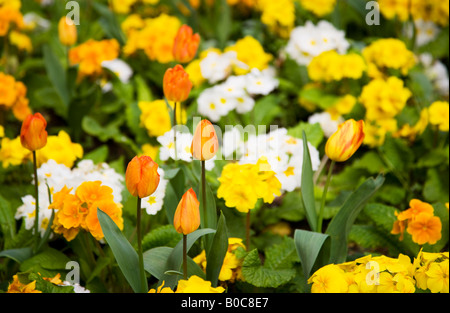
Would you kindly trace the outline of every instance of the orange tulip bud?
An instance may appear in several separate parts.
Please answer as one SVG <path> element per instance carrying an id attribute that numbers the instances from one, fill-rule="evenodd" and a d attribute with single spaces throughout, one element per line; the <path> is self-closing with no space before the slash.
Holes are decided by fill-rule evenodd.
<path id="1" fill-rule="evenodd" d="M 191 61 L 195 56 L 197 52 L 200 42 L 200 38 L 199 34 L 193 34 L 193 31 L 191 27 L 187 25 L 182 25 L 178 31 L 174 41 L 173 52 L 174 59 L 178 62 L 183 63 L 187 63 Z"/>
<path id="2" fill-rule="evenodd" d="M 191 151 L 195 159 L 203 161 L 208 160 L 214 157 L 217 152 L 218 148 L 218 139 L 214 127 L 211 122 L 205 119 L 200 122 L 197 126 L 194 134 L 193 139 L 191 146 Z"/>
<path id="3" fill-rule="evenodd" d="M 187 74 L 182 66 L 178 64 L 173 68 L 169 68 L 165 73 L 163 80 L 163 86 L 164 94 L 168 101 L 181 102 L 187 99 L 192 88 L 192 83 Z"/>
<path id="4" fill-rule="evenodd" d="M 193 232 L 199 228 L 200 224 L 200 219 L 199 202 L 195 193 L 191 187 L 182 197 L 177 207 L 174 217 L 174 226 L 177 232 L 186 235 Z"/>
<path id="5" fill-rule="evenodd" d="M 141 198 L 147 197 L 154 193 L 158 186 L 159 185 L 160 177 L 159 173 L 157 172 L 158 168 L 158 164 L 153 161 L 151 157 L 147 156 L 142 156 L 138 157 L 136 156 L 128 164 L 125 176 L 127 188 L 132 195 Z"/>
<path id="6" fill-rule="evenodd" d="M 41 149 L 46 145 L 47 141 L 47 133 L 46 129 L 47 123 L 43 116 L 39 113 L 29 114 L 25 119 L 22 124 L 20 136 L 21 143 L 23 147 L 31 151 L 35 151 Z"/>
<path id="7" fill-rule="evenodd" d="M 60 19 L 60 20 L 58 24 L 58 29 L 59 39 L 62 44 L 66 46 L 71 46 L 75 44 L 77 40 L 77 30 L 76 26 L 70 19 L 65 16 Z"/>
<path id="8" fill-rule="evenodd" d="M 355 153 L 362 143 L 364 139 L 365 135 L 364 130 L 364 122 L 361 120 L 357 122 L 351 118 L 340 125 L 339 125 L 338 129 L 328 140 L 326 144 L 325 149 L 326 154 L 331 160 L 339 162 L 343 162 L 347 160 Z"/>

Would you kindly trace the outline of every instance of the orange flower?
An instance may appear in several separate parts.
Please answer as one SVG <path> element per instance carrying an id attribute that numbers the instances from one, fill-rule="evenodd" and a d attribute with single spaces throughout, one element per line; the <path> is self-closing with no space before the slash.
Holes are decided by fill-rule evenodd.
<path id="1" fill-rule="evenodd" d="M 191 151 L 195 159 L 203 161 L 208 160 L 214 157 L 217 152 L 218 148 L 218 139 L 214 127 L 211 122 L 205 119 L 200 122 L 197 126 L 194 134 L 193 139 L 191 146 Z"/>
<path id="2" fill-rule="evenodd" d="M 183 63 L 187 63 L 191 61 L 196 55 L 200 40 L 199 34 L 193 34 L 192 28 L 187 25 L 182 25 L 178 31 L 174 41 L 173 53 L 174 59 L 178 62 Z"/>
<path id="3" fill-rule="evenodd" d="M 62 44 L 66 46 L 71 46 L 75 44 L 77 40 L 77 29 L 75 25 L 67 16 L 61 18 L 58 24 L 58 29 L 59 39 Z"/>
<path id="4" fill-rule="evenodd" d="M 104 201 L 96 202 L 96 205 L 89 208 L 89 212 L 85 219 L 86 227 L 93 237 L 98 240 L 101 240 L 104 236 L 97 214 L 97 208 L 107 214 L 113 220 L 120 230 L 123 229 L 122 206 L 121 204 L 118 204 L 113 201 L 108 201 Z"/>
<path id="5" fill-rule="evenodd" d="M 433 214 L 434 210 L 432 206 L 429 204 L 420 200 L 416 199 L 412 199 L 409 204 L 410 208 L 398 214 L 398 219 L 399 221 L 410 220 L 414 219 L 418 214 L 422 213 L 426 213 Z"/>
<path id="6" fill-rule="evenodd" d="M 431 214 L 426 212 L 422 212 L 415 217 L 413 221 L 408 224 L 407 232 L 412 235 L 412 240 L 420 245 L 427 243 L 431 244 L 435 244 L 441 237 L 442 224 L 440 218 Z"/>
<path id="7" fill-rule="evenodd" d="M 200 221 L 199 202 L 195 193 L 191 187 L 183 196 L 177 207 L 174 217 L 174 226 L 177 232 L 186 235 L 193 232 L 198 229 L 200 225 Z"/>
<path id="8" fill-rule="evenodd" d="M 34 115 L 31 114 L 26 117 L 22 124 L 20 136 L 22 146 L 27 149 L 31 151 L 39 150 L 45 146 L 47 142 L 47 133 L 46 129 L 47 123 L 43 116 L 39 113 L 35 113 Z"/>
<path id="9" fill-rule="evenodd" d="M 339 162 L 343 162 L 347 160 L 355 153 L 362 143 L 365 136 L 364 131 L 364 122 L 361 120 L 357 122 L 352 119 L 350 119 L 339 125 L 338 129 L 328 140 L 326 144 L 325 151 L 327 155 L 331 160 Z"/>
<path id="10" fill-rule="evenodd" d="M 20 282 L 18 275 L 17 274 L 13 276 L 13 282 L 9 284 L 8 288 L 7 293 L 42 293 L 42 291 L 34 289 L 36 288 L 36 281 L 29 282 L 29 283 L 25 285 L 24 283 Z"/>
<path id="11" fill-rule="evenodd" d="M 165 73 L 163 80 L 163 86 L 164 94 L 168 101 L 181 102 L 187 99 L 192 88 L 192 83 L 189 78 L 189 75 L 187 74 L 182 66 L 178 64 L 173 68 L 169 68 Z"/>
<path id="12" fill-rule="evenodd" d="M 125 178 L 126 178 L 126 184 L 127 188 L 132 195 L 141 198 L 147 197 L 154 193 L 158 185 L 160 180 L 160 176 L 158 172 L 158 164 L 153 161 L 151 157 L 147 156 L 143 156 L 137 157 L 136 155 L 129 163 L 127 167 Z"/>

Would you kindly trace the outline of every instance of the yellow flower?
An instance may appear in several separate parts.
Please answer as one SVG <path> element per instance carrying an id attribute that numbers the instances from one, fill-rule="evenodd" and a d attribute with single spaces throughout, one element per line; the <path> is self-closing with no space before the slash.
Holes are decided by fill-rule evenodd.
<path id="1" fill-rule="evenodd" d="M 113 11 L 120 14 L 128 14 L 130 11 L 131 10 L 131 6 L 135 4 L 138 0 L 111 0 L 111 6 Z"/>
<path id="2" fill-rule="evenodd" d="M 449 103 L 444 101 L 437 101 L 433 103 L 432 103 L 430 107 L 429 108 L 429 123 L 438 127 L 440 131 L 447 132 L 449 131 Z"/>
<path id="3" fill-rule="evenodd" d="M 201 72 L 201 68 L 200 66 L 201 60 L 197 59 L 192 61 L 187 65 L 185 69 L 186 73 L 188 73 L 189 77 L 189 78 L 193 84 L 194 87 L 197 87 L 203 85 L 201 84 L 207 80 L 202 76 Z"/>
<path id="4" fill-rule="evenodd" d="M 165 282 L 163 281 L 161 285 L 155 290 L 156 289 L 150 289 L 148 293 L 174 293 L 174 291 L 169 287 L 164 287 Z"/>
<path id="5" fill-rule="evenodd" d="M 31 154 L 29 150 L 23 147 L 20 140 L 20 136 L 12 140 L 6 137 L 1 139 L 0 152 L 0 160 L 4 169 L 10 166 L 10 165 L 15 166 L 22 164 L 25 160 L 31 159 Z"/>
<path id="6" fill-rule="evenodd" d="M 295 20 L 295 6 L 293 0 L 280 0 L 276 1 L 270 0 L 258 0 L 258 9 L 262 12 L 261 19 L 262 23 L 268 26 L 269 29 L 277 34 L 283 38 L 288 38 L 292 29 L 294 28 Z"/>
<path id="7" fill-rule="evenodd" d="M 8 31 L 12 28 L 13 24 L 19 30 L 25 27 L 24 26 L 23 17 L 20 11 L 20 6 L 21 5 L 17 6 L 17 0 L 12 1 L 14 2 L 6 1 L 9 3 L 0 4 L 0 37 L 7 35 Z"/>
<path id="8" fill-rule="evenodd" d="M 258 161 L 258 164 L 243 164 L 231 163 L 226 165 L 223 169 L 221 177 L 217 180 L 221 183 L 218 190 L 218 197 L 225 199 L 225 205 L 229 207 L 234 207 L 239 211 L 245 213 L 254 208 L 258 199 L 261 198 L 267 203 L 271 203 L 274 199 L 275 195 L 280 195 L 281 184 L 276 177 L 274 172 L 267 168 L 267 161 Z M 265 169 L 260 169 L 265 164 Z"/>
<path id="9" fill-rule="evenodd" d="M 307 0 L 299 0 L 300 3 L 303 8 L 314 13 L 317 17 L 322 17 L 331 13 L 334 9 L 336 2 L 336 0 L 317 0 L 313 1 Z"/>
<path id="10" fill-rule="evenodd" d="M 13 276 L 13 282 L 9 284 L 8 288 L 7 293 L 42 293 L 42 291 L 36 290 L 36 281 L 33 281 L 27 284 L 21 283 L 19 279 L 17 274 Z"/>
<path id="11" fill-rule="evenodd" d="M 440 263 L 434 263 L 430 265 L 429 269 L 424 273 L 428 276 L 427 285 L 428 289 L 430 289 L 432 293 L 449 293 L 449 261 L 448 259 Z"/>
<path id="12" fill-rule="evenodd" d="M 140 156 L 144 155 L 149 156 L 154 160 L 156 160 L 158 156 L 159 148 L 158 146 L 153 146 L 150 144 L 144 144 L 142 147 L 142 154 L 138 156 Z"/>
<path id="13" fill-rule="evenodd" d="M 364 59 L 359 55 L 355 53 L 351 53 L 346 55 L 341 55 L 333 50 L 331 51 L 326 51 L 315 57 L 313 59 L 308 66 L 308 73 L 310 78 L 314 81 L 321 81 L 328 82 L 341 80 L 345 78 L 353 79 L 357 79 L 361 78 L 366 69 L 366 65 Z"/>
<path id="14" fill-rule="evenodd" d="M 389 119 L 394 117 L 402 111 L 405 106 L 407 101 L 412 95 L 411 91 L 405 87 L 403 81 L 396 77 L 392 76 L 386 80 L 380 79 L 375 79 L 365 86 L 364 86 L 359 99 L 366 109 L 366 119 L 373 121 L 378 121 L 384 119 Z"/>
<path id="15" fill-rule="evenodd" d="M 313 293 L 344 293 L 348 291 L 348 286 L 344 271 L 338 266 L 333 264 L 331 264 L 323 267 L 318 270 L 307 280 L 310 285 L 312 282 L 311 291 Z"/>
<path id="16" fill-rule="evenodd" d="M 125 55 L 131 55 L 141 50 L 145 53 L 150 60 L 165 64 L 174 60 L 173 53 L 172 54 L 175 37 L 182 22 L 177 18 L 163 13 L 155 18 L 145 19 L 143 28 L 131 30 L 128 34 L 128 39 L 126 44 L 123 49 Z M 122 26 L 126 28 L 130 26 Z"/>
<path id="17" fill-rule="evenodd" d="M 16 46 L 19 50 L 23 50 L 29 52 L 33 51 L 32 50 L 32 45 L 30 37 L 22 33 L 15 31 L 11 31 L 9 35 L 9 38 L 12 45 Z"/>
<path id="18" fill-rule="evenodd" d="M 251 69 L 256 68 L 260 70 L 264 70 L 268 67 L 268 63 L 273 59 L 272 55 L 265 52 L 260 42 L 251 36 L 247 36 L 241 39 L 240 39 L 233 45 L 225 49 L 225 52 L 231 51 L 235 51 L 237 54 L 237 59 L 250 67 L 248 69 L 244 69 L 240 67 L 235 67 L 234 71 L 239 75 L 245 74 L 251 71 Z"/>
<path id="19" fill-rule="evenodd" d="M 400 21 L 404 22 L 408 20 L 410 11 L 410 1 L 406 0 L 378 0 L 379 7 L 382 14 L 386 19 L 394 19 L 396 16 Z"/>
<path id="20" fill-rule="evenodd" d="M 83 158 L 83 149 L 81 145 L 76 143 L 72 143 L 71 138 L 65 131 L 61 130 L 57 136 L 48 136 L 46 146 L 40 150 L 37 154 L 37 158 L 38 166 L 46 162 L 50 159 L 54 160 L 59 164 L 63 164 L 70 168 L 73 166 L 77 158 Z"/>
<path id="21" fill-rule="evenodd" d="M 449 17 L 449 0 L 411 0 L 411 14 L 414 20 L 420 19 L 426 21 L 431 21 L 438 24 L 442 26 L 448 25 Z"/>
<path id="22" fill-rule="evenodd" d="M 365 59 L 368 64 L 375 64 L 378 69 L 388 68 L 393 69 L 400 70 L 403 75 L 406 75 L 411 68 L 415 65 L 416 61 L 414 54 L 409 50 L 407 48 L 405 43 L 399 39 L 391 38 L 387 38 L 385 39 L 380 39 L 374 42 L 363 50 L 362 53 Z"/>
<path id="23" fill-rule="evenodd" d="M 177 293 L 222 293 L 226 290 L 222 287 L 215 287 L 215 288 L 211 286 L 211 282 L 203 280 L 203 279 L 195 275 L 193 275 L 187 280 L 181 280 L 178 282 L 178 286 L 176 292 Z"/>
<path id="24" fill-rule="evenodd" d="M 393 118 L 383 119 L 375 121 L 365 120 L 365 133 L 364 144 L 370 147 L 375 147 L 383 145 L 387 134 L 397 131 L 397 121 Z"/>

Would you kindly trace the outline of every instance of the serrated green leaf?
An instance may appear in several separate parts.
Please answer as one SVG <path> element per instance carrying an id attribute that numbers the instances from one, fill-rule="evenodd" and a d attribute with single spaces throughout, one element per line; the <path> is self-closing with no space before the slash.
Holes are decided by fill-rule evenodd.
<path id="1" fill-rule="evenodd" d="M 396 208 L 382 204 L 378 203 L 370 203 L 365 206 L 363 210 L 366 215 L 373 221 L 378 228 L 384 231 L 389 233 L 392 229 L 394 223 L 397 219 L 395 215 Z"/>
<path id="2" fill-rule="evenodd" d="M 144 236 L 142 242 L 142 246 L 144 251 L 157 247 L 165 246 L 174 248 L 178 242 L 182 239 L 182 235 L 177 232 L 172 225 L 164 225 L 153 230 Z"/>

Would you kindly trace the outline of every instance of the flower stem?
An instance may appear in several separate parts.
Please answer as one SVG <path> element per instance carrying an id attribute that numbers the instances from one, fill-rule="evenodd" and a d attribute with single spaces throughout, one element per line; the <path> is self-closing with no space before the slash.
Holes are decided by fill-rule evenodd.
<path id="1" fill-rule="evenodd" d="M 177 151 L 176 136 L 176 132 L 177 120 L 176 116 L 177 102 L 174 102 L 173 115 L 173 122 L 174 138 L 174 142 L 175 156 L 175 160 L 177 160 Z"/>
<path id="2" fill-rule="evenodd" d="M 325 202 L 326 202 L 326 197 L 328 189 L 331 179 L 332 172 L 334 167 L 335 161 L 332 160 L 329 168 L 326 182 L 322 196 L 321 204 L 319 214 L 318 220 L 317 231 L 321 233 L 322 231 L 322 225 Z"/>
<path id="3" fill-rule="evenodd" d="M 202 197 L 203 213 L 203 217 L 204 223 L 206 226 L 207 220 L 207 216 L 206 197 L 206 176 L 205 161 L 202 160 L 201 162 L 202 166 Z"/>
<path id="4" fill-rule="evenodd" d="M 184 235 L 183 233 L 183 269 L 184 279 L 187 280 L 187 245 L 187 235 Z"/>
<path id="5" fill-rule="evenodd" d="M 137 196 L 137 231 L 138 251 L 139 263 L 139 267 L 141 282 L 141 292 L 147 292 L 148 288 L 144 269 L 143 260 L 142 244 L 141 231 L 141 198 Z"/>
<path id="6" fill-rule="evenodd" d="M 250 209 L 247 213 L 246 220 L 246 247 L 247 253 L 250 249 Z"/>
<path id="7" fill-rule="evenodd" d="M 36 239 L 35 243 L 36 245 L 36 248 L 39 243 L 39 200 L 38 185 L 37 166 L 37 162 L 36 151 L 33 151 L 33 160 L 34 174 L 35 194 L 35 219 L 34 226 Z"/>

